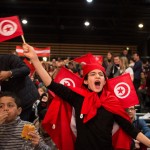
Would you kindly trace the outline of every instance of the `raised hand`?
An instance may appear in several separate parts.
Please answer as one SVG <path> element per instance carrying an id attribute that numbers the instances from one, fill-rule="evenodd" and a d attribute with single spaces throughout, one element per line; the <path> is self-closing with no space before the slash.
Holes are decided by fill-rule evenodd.
<path id="1" fill-rule="evenodd" d="M 31 61 L 35 59 L 38 59 L 38 57 L 33 47 L 29 45 L 26 43 L 23 44 L 24 55 L 30 59 Z"/>

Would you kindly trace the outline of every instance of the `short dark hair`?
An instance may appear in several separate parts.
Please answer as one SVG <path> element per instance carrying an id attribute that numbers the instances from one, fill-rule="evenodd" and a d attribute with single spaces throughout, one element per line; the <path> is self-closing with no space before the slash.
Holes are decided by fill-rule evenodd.
<path id="1" fill-rule="evenodd" d="M 136 55 L 140 57 L 140 53 L 137 51 L 133 53 L 133 55 L 136 54 L 138 54 Z"/>
<path id="2" fill-rule="evenodd" d="M 17 107 L 21 107 L 21 100 L 20 99 L 15 93 L 6 91 L 5 92 L 1 92 L 0 95 L 0 100 L 1 98 L 7 96 L 5 97 L 9 97 L 13 98 L 15 103 L 16 103 Z"/>

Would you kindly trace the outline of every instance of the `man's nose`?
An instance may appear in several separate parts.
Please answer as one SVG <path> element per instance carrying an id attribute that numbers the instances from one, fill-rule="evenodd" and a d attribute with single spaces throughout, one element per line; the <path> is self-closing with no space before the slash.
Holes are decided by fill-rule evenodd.
<path id="1" fill-rule="evenodd" d="M 100 76 L 101 75 L 97 73 L 96 76 L 97 77 L 99 78 Z"/>
<path id="2" fill-rule="evenodd" d="M 8 107 L 6 106 L 4 106 L 4 111 L 8 111 Z"/>

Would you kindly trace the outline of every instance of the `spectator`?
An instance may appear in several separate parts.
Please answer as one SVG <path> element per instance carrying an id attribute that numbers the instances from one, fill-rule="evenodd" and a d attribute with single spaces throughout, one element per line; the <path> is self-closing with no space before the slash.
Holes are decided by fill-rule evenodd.
<path id="1" fill-rule="evenodd" d="M 38 111 L 39 112 L 43 110 L 43 109 L 47 109 L 49 105 L 48 93 L 47 95 L 47 93 L 43 93 L 41 96 L 40 101 L 37 107 Z"/>
<path id="2" fill-rule="evenodd" d="M 12 93 L 8 92 L 5 92 L 0 95 L 0 149 L 3 150 L 25 150 L 25 149 L 27 145 L 29 150 L 30 149 L 34 147 L 34 149 L 39 150 L 51 150 L 49 146 L 44 143 L 39 135 L 36 131 L 32 131 L 27 134 L 32 138 L 29 139 L 31 140 L 26 143 L 27 140 L 22 137 L 21 136 L 22 131 L 25 124 L 32 124 L 29 122 L 21 120 L 19 116 L 22 110 L 21 105 L 20 99 L 16 97 L 17 96 Z M 28 143 L 30 144 L 27 144 Z"/>
<path id="3" fill-rule="evenodd" d="M 38 112 L 38 116 L 39 116 L 34 122 L 34 123 L 40 134 L 40 135 L 43 139 L 45 143 L 51 147 L 51 150 L 58 150 L 55 144 L 47 133 L 42 126 L 42 122 L 44 118 L 47 111 L 46 107 L 45 109 L 43 109 Z"/>
<path id="4" fill-rule="evenodd" d="M 28 67 L 25 64 L 18 56 L 11 54 L 7 54 L 5 55 L 0 55 L 0 72 L 1 90 L 3 91 L 7 91 L 14 92 L 21 100 L 21 106 L 23 110 L 22 111 L 21 116 L 20 114 L 21 119 L 28 121 L 30 121 L 30 117 L 32 112 L 32 106 L 33 104 L 38 98 L 39 97 L 38 92 L 36 87 L 28 75 L 29 75 L 30 72 Z"/>
<path id="5" fill-rule="evenodd" d="M 132 68 L 130 67 L 129 66 L 127 57 L 120 57 L 120 74 L 122 74 L 129 73 L 132 81 L 133 81 L 134 77 L 134 73 Z"/>
<path id="6" fill-rule="evenodd" d="M 140 117 L 136 116 L 136 111 L 134 106 L 132 106 L 126 109 L 126 110 L 128 114 L 131 119 L 132 124 L 142 132 L 146 137 L 150 138 L 150 129 L 146 123 L 144 119 L 140 119 L 138 118 Z M 132 141 L 131 150 L 137 149 L 141 150 L 145 150 L 143 148 L 145 147 L 145 149 L 146 150 L 146 147 L 142 145 L 138 140 L 133 139 Z"/>
<path id="7" fill-rule="evenodd" d="M 113 60 L 114 60 L 114 64 L 112 66 L 110 70 L 110 72 L 108 72 L 107 77 L 110 78 L 116 77 L 120 75 L 120 65 L 119 67 L 120 61 L 120 56 L 118 55 L 114 55 Z"/>
<path id="8" fill-rule="evenodd" d="M 146 81 L 146 77 L 144 73 L 145 72 L 141 72 L 141 81 L 140 86 L 137 91 L 138 97 L 140 102 L 141 112 L 143 112 L 146 106 L 146 100 L 147 92 Z"/>
<path id="9" fill-rule="evenodd" d="M 84 80 L 83 82 L 85 86 L 86 90 L 79 91 L 79 89 L 71 89 L 61 84 L 54 82 L 47 72 L 44 69 L 39 61 L 37 56 L 33 48 L 29 44 L 24 44 L 23 47 L 25 55 L 30 58 L 36 69 L 36 70 L 45 84 L 50 89 L 56 94 L 64 100 L 66 100 L 69 104 L 75 108 L 75 112 L 77 132 L 77 137 L 75 145 L 75 150 L 85 150 L 83 149 L 89 150 L 93 149 L 110 150 L 115 149 L 112 144 L 112 129 L 114 121 L 118 122 L 118 123 L 125 132 L 133 138 L 141 142 L 150 147 L 150 140 L 145 136 L 137 129 L 130 124 L 129 118 L 126 112 L 124 111 L 122 106 L 116 97 L 112 95 L 104 87 L 106 83 L 106 77 L 104 68 L 99 64 L 88 64 L 84 66 L 83 70 Z M 123 139 L 125 143 L 131 140 L 127 138 L 128 139 Z M 125 144 L 121 143 L 123 147 L 121 148 L 125 148 Z"/>
<path id="10" fill-rule="evenodd" d="M 104 60 L 103 65 L 106 70 L 106 76 L 109 76 L 111 67 L 112 67 L 113 63 L 113 54 L 110 52 L 108 52 L 106 58 Z"/>
<path id="11" fill-rule="evenodd" d="M 31 122 L 33 122 L 38 116 L 38 106 L 41 101 L 44 95 L 45 98 L 45 95 L 48 101 L 48 95 L 47 91 L 48 91 L 46 87 L 45 87 L 43 83 L 39 83 L 38 86 L 39 98 L 33 103 L 32 110 L 32 114 L 30 120 L 31 118 Z"/>
<path id="12" fill-rule="evenodd" d="M 43 83 L 42 82 L 38 84 L 38 91 L 40 97 L 42 94 L 47 92 L 47 89 Z"/>
<path id="13" fill-rule="evenodd" d="M 125 49 L 124 48 L 120 56 L 122 57 L 126 57 L 128 60 L 129 62 L 131 58 L 131 56 L 129 53 L 129 50 Z"/>
<path id="14" fill-rule="evenodd" d="M 133 67 L 135 63 L 132 57 L 129 61 L 129 68 L 130 66 L 133 70 Z"/>
<path id="15" fill-rule="evenodd" d="M 133 60 L 134 58 L 135 63 L 133 67 L 134 75 L 134 82 L 133 80 L 134 86 L 136 90 L 137 91 L 140 86 L 141 80 L 142 65 L 142 61 L 140 60 L 140 56 L 136 51 L 133 55 Z"/>
<path id="16" fill-rule="evenodd" d="M 150 112 L 150 69 L 147 73 L 146 84 L 147 93 L 146 98 L 146 104 Z"/>

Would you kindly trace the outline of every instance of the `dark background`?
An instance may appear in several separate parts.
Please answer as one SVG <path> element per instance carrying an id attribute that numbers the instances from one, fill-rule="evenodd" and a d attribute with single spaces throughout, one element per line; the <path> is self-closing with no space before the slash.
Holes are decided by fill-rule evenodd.
<path id="1" fill-rule="evenodd" d="M 139 50 L 143 56 L 150 56 L 150 0 L 94 0 L 93 3 L 89 4 L 84 0 L 0 0 L 0 17 L 6 17 L 15 15 L 19 16 L 21 21 L 25 17 L 28 21 L 28 25 L 22 25 L 26 41 L 34 42 L 55 43 L 65 43 L 88 44 L 116 44 L 120 45 L 124 44 L 137 45 Z M 87 29 L 84 25 L 84 20 L 88 20 L 92 23 Z M 144 23 L 144 28 L 139 30 L 138 25 L 139 23 Z M 21 38 L 16 38 L 11 41 L 16 41 L 18 42 Z"/>

